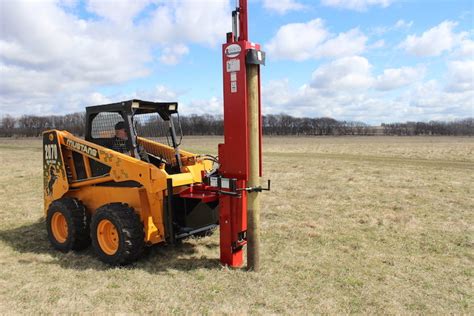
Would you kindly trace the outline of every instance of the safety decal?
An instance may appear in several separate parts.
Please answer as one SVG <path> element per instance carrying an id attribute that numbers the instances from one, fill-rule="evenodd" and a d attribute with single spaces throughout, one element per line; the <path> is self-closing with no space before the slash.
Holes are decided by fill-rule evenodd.
<path id="1" fill-rule="evenodd" d="M 240 60 L 238 59 L 231 59 L 226 62 L 226 68 L 227 72 L 233 72 L 240 71 Z"/>
<path id="2" fill-rule="evenodd" d="M 231 93 L 236 93 L 237 91 L 237 82 L 235 81 L 231 81 Z"/>

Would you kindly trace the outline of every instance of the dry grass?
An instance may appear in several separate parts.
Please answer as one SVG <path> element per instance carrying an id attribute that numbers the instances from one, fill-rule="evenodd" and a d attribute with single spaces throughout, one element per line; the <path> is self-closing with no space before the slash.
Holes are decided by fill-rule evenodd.
<path id="1" fill-rule="evenodd" d="M 473 313 L 474 219 L 473 179 L 474 169 L 474 140 L 470 138 L 391 138 L 387 137 L 289 138 L 265 138 L 265 178 L 272 178 L 273 190 L 262 197 L 262 272 L 257 274 L 220 267 L 218 259 L 218 236 L 185 242 L 181 248 L 160 246 L 153 249 L 148 257 L 128 268 L 110 268 L 97 261 L 90 249 L 83 252 L 64 254 L 52 250 L 47 241 L 42 215 L 41 146 L 39 140 L 0 140 L 0 313 L 116 312 L 213 313 L 281 313 L 285 314 L 332 313 L 422 313 L 426 314 Z M 183 148 L 203 152 L 214 152 L 221 138 L 189 138 Z"/>

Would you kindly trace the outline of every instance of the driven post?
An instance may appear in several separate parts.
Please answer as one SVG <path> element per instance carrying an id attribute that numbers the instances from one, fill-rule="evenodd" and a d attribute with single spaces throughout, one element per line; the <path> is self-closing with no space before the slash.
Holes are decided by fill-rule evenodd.
<path id="1" fill-rule="evenodd" d="M 247 71 L 248 108 L 249 151 L 249 176 L 248 187 L 253 188 L 260 187 L 260 135 L 259 95 L 259 65 L 251 64 L 247 64 Z M 247 235 L 247 269 L 255 271 L 259 271 L 260 261 L 260 257 L 259 253 L 260 249 L 260 195 L 259 191 L 252 191 L 248 193 L 248 201 L 247 210 L 248 214 Z"/>

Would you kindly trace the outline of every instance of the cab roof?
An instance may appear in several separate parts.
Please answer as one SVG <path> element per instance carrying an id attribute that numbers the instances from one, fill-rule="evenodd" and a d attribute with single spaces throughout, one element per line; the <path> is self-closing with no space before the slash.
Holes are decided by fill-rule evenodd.
<path id="1" fill-rule="evenodd" d="M 86 107 L 86 112 L 87 116 L 98 113 L 103 112 L 122 112 L 133 115 L 137 114 L 154 113 L 158 113 L 165 120 L 169 120 L 170 115 L 178 112 L 178 102 L 155 102 L 147 101 L 136 99 L 124 101 L 101 105 L 90 106 Z"/>

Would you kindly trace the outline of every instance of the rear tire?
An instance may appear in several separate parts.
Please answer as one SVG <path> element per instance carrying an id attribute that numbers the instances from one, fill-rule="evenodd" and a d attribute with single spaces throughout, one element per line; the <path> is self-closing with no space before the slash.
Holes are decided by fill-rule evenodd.
<path id="1" fill-rule="evenodd" d="M 144 244 L 144 229 L 139 217 L 132 208 L 126 204 L 118 203 L 112 203 L 101 207 L 96 211 L 92 218 L 90 231 L 91 233 L 92 244 L 100 260 L 108 264 L 115 265 L 125 265 L 133 262 L 137 260 L 143 252 Z"/>
<path id="2" fill-rule="evenodd" d="M 90 244 L 89 221 L 89 216 L 83 204 L 75 198 L 66 197 L 53 201 L 50 205 L 47 212 L 46 222 L 46 226 L 48 234 L 48 238 L 53 246 L 55 248 L 63 252 L 67 252 L 71 250 L 80 250 L 86 248 Z"/>

